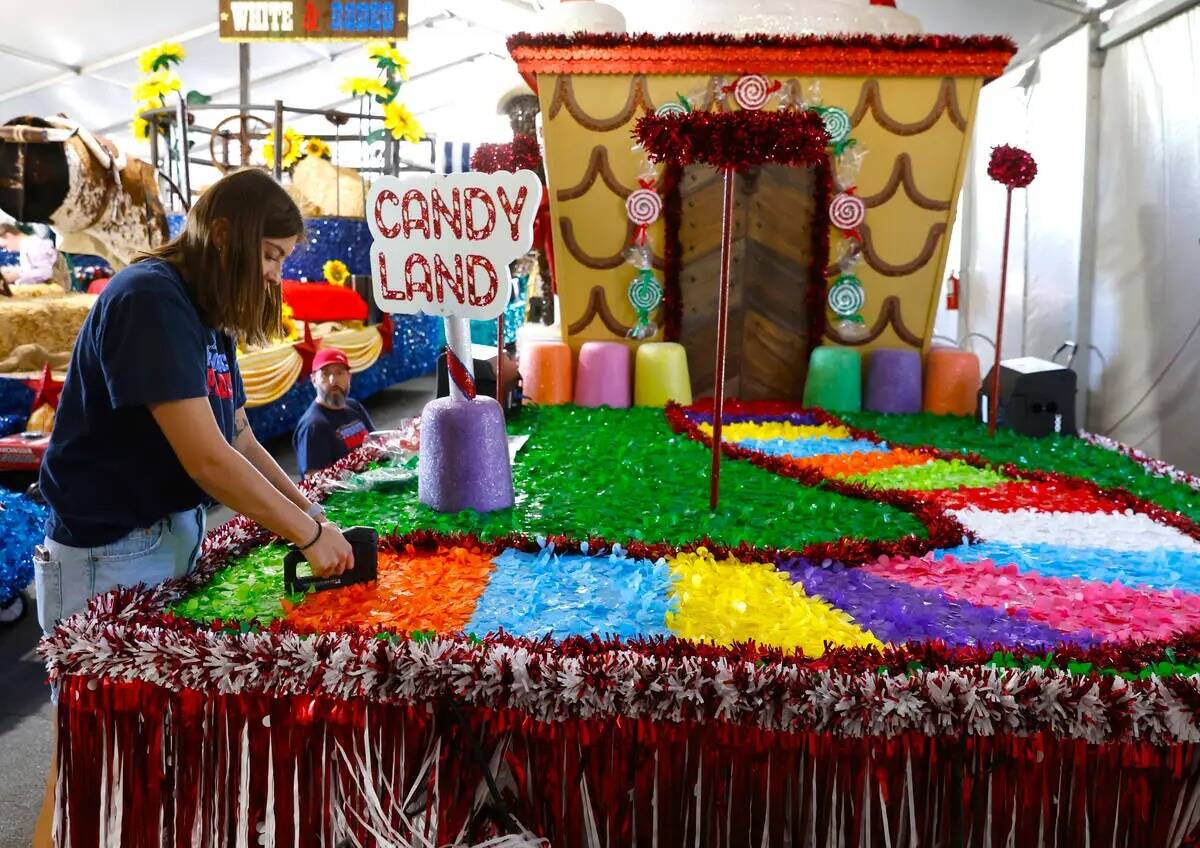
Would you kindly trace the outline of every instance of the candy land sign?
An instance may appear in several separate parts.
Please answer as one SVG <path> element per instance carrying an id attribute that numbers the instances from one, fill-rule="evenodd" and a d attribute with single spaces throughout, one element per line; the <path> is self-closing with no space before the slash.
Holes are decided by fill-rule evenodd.
<path id="1" fill-rule="evenodd" d="M 374 239 L 371 252 L 373 287 L 376 304 L 387 313 L 418 313 L 481 320 L 497 319 L 508 303 L 511 287 L 508 265 L 531 249 L 534 222 L 543 189 L 537 175 L 530 170 L 516 172 L 470 173 L 381 178 L 371 185 L 367 198 L 367 222 Z"/>

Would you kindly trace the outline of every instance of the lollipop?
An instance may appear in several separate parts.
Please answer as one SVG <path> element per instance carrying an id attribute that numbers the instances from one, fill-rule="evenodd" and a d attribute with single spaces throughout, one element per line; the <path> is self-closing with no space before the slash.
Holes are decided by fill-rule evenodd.
<path id="1" fill-rule="evenodd" d="M 639 226 L 648 226 L 658 220 L 662 212 L 662 199 L 653 189 L 641 188 L 631 192 L 626 202 L 626 209 L 630 221 Z"/>
<path id="2" fill-rule="evenodd" d="M 852 130 L 851 116 L 844 110 L 837 107 L 829 107 L 822 110 L 821 115 L 826 130 L 830 138 L 830 143 L 835 145 L 846 141 L 849 137 Z"/>
<path id="3" fill-rule="evenodd" d="M 839 278 L 828 294 L 828 302 L 830 307 L 837 315 L 846 317 L 857 314 L 865 304 L 865 294 L 861 285 L 856 278 L 845 276 Z"/>
<path id="4" fill-rule="evenodd" d="M 858 196 L 842 193 L 836 196 L 830 204 L 829 211 L 830 220 L 832 224 L 842 230 L 853 230 L 862 225 L 866 217 L 866 205 Z"/>
<path id="5" fill-rule="evenodd" d="M 750 74 L 739 78 L 734 88 L 734 98 L 741 109 L 748 110 L 761 110 L 767 103 L 772 93 L 781 86 L 777 83 L 773 85 L 763 76 L 758 74 Z"/>

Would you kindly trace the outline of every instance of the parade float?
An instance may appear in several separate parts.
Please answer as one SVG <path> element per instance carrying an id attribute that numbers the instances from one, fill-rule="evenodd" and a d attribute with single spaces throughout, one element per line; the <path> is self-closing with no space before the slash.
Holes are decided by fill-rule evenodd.
<path id="1" fill-rule="evenodd" d="M 62 845 L 263 844 L 392 846 L 457 844 L 975 846 L 1191 846 L 1200 826 L 1200 582 L 1200 480 L 1108 440 L 1063 432 L 1038 438 L 920 409 L 942 394 L 929 344 L 931 313 L 979 86 L 1002 70 L 1014 49 L 1002 39 L 907 35 L 911 20 L 864 4 L 807 2 L 799 12 L 766 1 L 746 5 L 747 34 L 712 35 L 700 19 L 693 35 L 519 35 L 509 47 L 542 99 L 549 209 L 565 338 L 532 356 L 526 383 L 546 399 L 506 421 L 474 390 L 469 355 L 453 357 L 453 396 L 428 406 L 420 426 L 382 435 L 303 485 L 338 524 L 376 530 L 375 580 L 289 593 L 284 586 L 285 545 L 243 518 L 210 532 L 198 570 L 184 580 L 111 592 L 61 624 L 40 646 L 59 690 L 57 831 Z M 438 189 L 386 182 L 368 198 L 374 302 L 386 312 L 445 315 L 452 352 L 466 350 L 465 318 L 504 311 L 507 252 L 488 240 L 528 247 L 539 180 L 510 156 L 504 168 Z M 692 401 L 686 395 L 727 388 L 710 359 L 725 315 L 730 399 Z M 613 28 L 613 9 L 578 0 L 571 12 Z M 916 380 L 917 407 L 901 413 L 891 386 Z M 841 364 L 872 350 L 866 388 Z M 787 368 L 764 358 L 812 373 L 780 389 Z M 918 372 L 878 370 L 916 357 Z M 797 398 L 841 399 L 834 412 Z M 973 411 L 979 362 L 965 396 Z M 779 338 L 771 356 L 753 344 Z"/>

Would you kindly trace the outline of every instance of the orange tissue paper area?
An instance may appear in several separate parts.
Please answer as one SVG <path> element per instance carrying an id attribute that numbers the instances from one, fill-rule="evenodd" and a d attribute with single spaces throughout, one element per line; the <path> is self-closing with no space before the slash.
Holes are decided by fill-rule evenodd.
<path id="1" fill-rule="evenodd" d="M 922 465 L 931 462 L 933 457 L 917 451 L 896 448 L 885 452 L 854 453 L 838 455 L 822 455 L 792 460 L 797 466 L 816 469 L 828 477 L 839 477 L 861 475 L 892 468 Z"/>
<path id="2" fill-rule="evenodd" d="M 286 620 L 302 632 L 329 632 L 349 626 L 400 633 L 419 631 L 453 633 L 464 629 L 494 568 L 492 556 L 475 549 L 455 547 L 424 551 L 409 546 L 401 553 L 379 552 L 378 578 L 375 582 L 309 594 L 299 605 L 289 606 L 285 600 Z"/>

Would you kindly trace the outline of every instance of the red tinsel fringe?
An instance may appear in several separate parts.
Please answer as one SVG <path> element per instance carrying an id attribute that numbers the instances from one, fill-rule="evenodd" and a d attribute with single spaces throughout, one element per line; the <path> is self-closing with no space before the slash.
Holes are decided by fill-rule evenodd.
<path id="1" fill-rule="evenodd" d="M 468 844 L 522 827 L 558 848 L 591 847 L 589 821 L 611 844 L 755 846 L 812 843 L 813 832 L 848 848 L 879 848 L 889 845 L 967 846 L 1007 845 L 1075 848 L 1089 833 L 1096 844 L 1159 848 L 1193 838 L 1200 754 L 1195 744 L 1161 748 L 1144 743 L 1094 745 L 1044 734 L 957 738 L 906 734 L 886 739 L 845 739 L 819 733 L 779 733 L 718 723 L 579 720 L 543 724 L 509 711 L 473 708 L 449 699 L 421 707 L 295 695 L 274 698 L 170 691 L 134 682 L 70 678 L 64 682 L 58 734 L 64 821 L 70 821 L 68 848 L 117 843 L 112 823 L 120 822 L 120 844 L 129 848 L 253 844 L 294 845 Z"/>
<path id="2" fill-rule="evenodd" d="M 606 48 L 632 46 L 649 48 L 664 47 L 726 47 L 730 48 L 763 47 L 791 51 L 814 47 L 837 48 L 862 48 L 891 51 L 949 50 L 986 52 L 997 51 L 1017 51 L 1017 44 L 1007 36 L 909 35 L 877 35 L 861 34 L 837 35 L 784 35 L 754 34 L 738 35 L 707 33 L 679 33 L 659 35 L 644 33 L 590 33 L 578 32 L 571 34 L 521 32 L 508 37 L 507 48 L 511 51 L 522 48 L 570 49 L 579 48 Z"/>
<path id="3" fill-rule="evenodd" d="M 829 137 L 820 115 L 811 110 L 791 111 L 765 111 L 740 110 L 731 112 L 691 112 L 686 114 L 644 115 L 635 124 L 634 136 L 652 160 L 685 166 L 697 163 L 709 165 L 720 170 L 731 169 L 740 170 L 770 162 L 787 165 L 817 166 L 826 160 Z"/>

